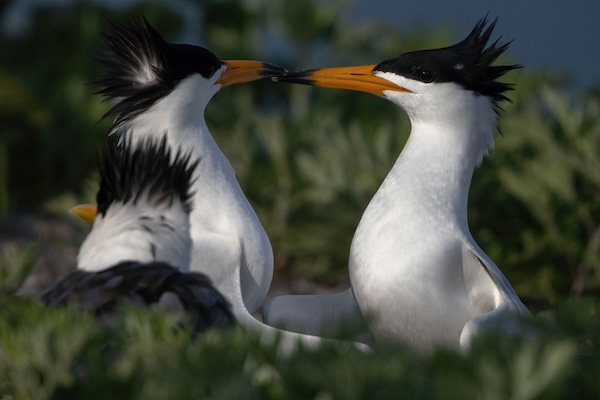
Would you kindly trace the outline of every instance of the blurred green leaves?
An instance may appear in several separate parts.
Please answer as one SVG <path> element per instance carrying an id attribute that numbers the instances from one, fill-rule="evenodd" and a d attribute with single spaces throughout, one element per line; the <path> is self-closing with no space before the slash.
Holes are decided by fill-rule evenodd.
<path id="1" fill-rule="evenodd" d="M 10 393 L 16 398 L 49 399 L 56 391 L 58 387 L 72 385 L 75 380 L 74 374 L 77 358 L 92 335 L 93 326 L 89 316 L 51 310 L 40 311 L 31 301 L 11 299 L 3 305 L 3 316 L 0 322 L 0 370 L 1 390 Z"/>
<path id="2" fill-rule="evenodd" d="M 240 329 L 213 332 L 195 339 L 185 331 L 172 329 L 172 319 L 158 310 L 129 309 L 112 327 L 100 326 L 90 316 L 72 309 L 46 310 L 33 300 L 12 297 L 40 254 L 36 246 L 24 251 L 4 244 L 0 256 L 0 394 L 5 398 L 34 399 L 92 398 L 343 399 L 363 398 L 524 399 L 599 398 L 600 324 L 597 299 L 571 300 L 537 318 L 539 335 L 526 343 L 492 334 L 480 336 L 466 355 L 442 349 L 429 356 L 419 356 L 400 344 L 381 344 L 372 355 L 326 347 L 316 352 L 300 352 L 290 359 L 277 359 L 275 347 L 262 345 L 257 337 Z M 320 90 L 265 81 L 219 92 L 207 110 L 208 125 L 238 173 L 238 177 L 273 241 L 279 273 L 328 278 L 346 274 L 349 244 L 362 212 L 404 145 L 410 127 L 403 113 L 383 100 L 356 93 Z M 503 270 L 529 304 L 554 304 L 571 294 L 596 294 L 600 288 L 600 90 L 579 96 L 555 88 L 556 81 L 544 74 L 523 73 L 506 78 L 517 83 L 512 105 L 507 105 L 500 121 L 503 135 L 496 138 L 497 147 L 476 173 L 471 191 L 469 220 L 475 238 Z M 182 13 L 162 3 L 143 4 L 118 13 L 84 1 L 65 6 L 37 8 L 30 29 L 23 37 L 0 37 L 0 214 L 48 204 L 48 199 L 94 200 L 83 197 L 94 174 L 96 154 L 106 138 L 107 123 L 96 123 L 107 108 L 86 84 L 98 72 L 92 56 L 99 50 L 101 30 L 109 19 L 125 21 L 134 14 L 143 14 L 166 36 L 173 39 L 184 30 Z M 407 50 L 446 45 L 451 41 L 449 32 L 399 32 L 391 27 L 372 23 L 347 30 L 342 14 L 350 2 L 210 1 L 195 6 L 200 16 L 197 42 L 224 58 L 264 58 L 293 70 L 327 65 L 373 63 Z"/>
<path id="3" fill-rule="evenodd" d="M 0 175 L 0 212 L 39 205 L 49 198 L 66 191 L 81 195 L 81 184 L 95 168 L 97 154 L 105 140 L 108 122 L 97 124 L 107 108 L 94 93 L 96 89 L 90 83 L 99 70 L 93 58 L 100 52 L 100 33 L 116 15 L 105 8 L 83 1 L 65 5 L 33 7 L 31 27 L 20 35 L 0 36 L 1 61 L 0 72 L 0 165 L 6 164 Z M 170 12 L 161 6 L 145 5 L 131 8 L 121 17 L 125 20 L 134 15 L 161 16 L 161 21 L 157 26 L 166 33 L 176 24 L 170 16 Z"/>
<path id="4" fill-rule="evenodd" d="M 530 322 L 537 332 L 535 337 L 525 341 L 491 332 L 478 336 L 468 352 L 440 348 L 429 355 L 420 355 L 399 343 L 380 343 L 371 354 L 327 345 L 315 351 L 300 350 L 292 356 L 283 358 L 277 356 L 276 344 L 265 345 L 256 334 L 239 327 L 209 332 L 197 338 L 184 329 L 173 329 L 173 318 L 160 310 L 143 310 L 132 306 L 124 308 L 123 314 L 107 326 L 95 321 L 92 316 L 72 308 L 56 309 L 44 308 L 34 300 L 1 295 L 2 309 L 0 316 L 0 394 L 6 398 L 25 399 L 107 398 L 148 399 L 363 399 L 416 398 L 439 399 L 595 399 L 600 393 L 597 377 L 600 370 L 600 318 L 597 300 L 570 302 Z"/>
<path id="5" fill-rule="evenodd" d="M 485 178 L 474 177 L 471 210 L 474 215 L 488 226 L 482 236 L 489 241 L 490 254 L 504 269 L 514 273 L 517 290 L 524 292 L 532 299 L 555 303 L 567 294 L 597 293 L 600 281 L 600 120 L 600 96 L 577 97 L 551 88 L 549 83 L 521 80 L 512 106 L 503 114 L 500 122 L 504 135 L 496 139 L 497 147 L 484 167 Z"/>
<path id="6" fill-rule="evenodd" d="M 13 295 L 22 286 L 25 280 L 31 273 L 40 254 L 41 250 L 38 245 L 31 245 L 25 249 L 21 249 L 13 243 L 8 243 L 0 245 L 0 291 L 0 296 L 5 295 Z"/>
<path id="7" fill-rule="evenodd" d="M 347 29 L 344 13 L 351 1 L 266 2 L 258 0 L 230 1 L 213 0 L 178 8 L 158 1 L 115 11 L 86 1 L 59 7 L 40 7 L 34 12 L 31 28 L 24 36 L 1 37 L 0 97 L 0 213 L 48 204 L 48 199 L 65 198 L 90 202 L 88 181 L 94 174 L 96 155 L 105 139 L 108 123 L 96 124 L 107 107 L 87 84 L 99 70 L 93 59 L 100 47 L 100 33 L 110 19 L 126 22 L 131 16 L 142 14 L 170 40 L 177 41 L 184 32 L 199 32 L 193 43 L 206 46 L 222 58 L 265 59 L 293 70 L 330 65 L 374 63 L 408 50 L 447 45 L 453 41 L 448 29 L 404 31 L 374 22 Z M 261 82 L 226 89 L 216 95 L 207 110 L 207 120 L 213 134 L 237 172 L 240 182 L 272 240 L 278 271 L 283 274 L 333 278 L 346 275 L 350 241 L 361 214 L 401 150 L 410 129 L 406 116 L 392 104 L 365 94 Z M 600 288 L 600 194 L 599 93 L 582 96 L 557 89 L 556 80 L 545 74 L 519 71 L 505 78 L 517 82 L 512 105 L 507 104 L 499 122 L 504 135 L 496 137 L 496 148 L 475 174 L 471 191 L 469 218 L 474 237 L 504 272 L 529 304 L 553 304 L 572 294 L 596 293 Z M 190 28 L 190 14 L 202 16 Z"/>
<path id="8" fill-rule="evenodd" d="M 560 93 L 543 86 L 536 95 L 519 96 L 520 107 L 526 110 L 518 116 L 507 114 L 503 124 L 507 130 L 523 133 L 506 137 L 505 149 L 514 154 L 525 151 L 530 155 L 519 162 L 498 167 L 498 176 L 505 189 L 526 206 L 537 223 L 537 242 L 529 240 L 523 251 L 547 264 L 543 267 L 550 269 L 564 269 L 572 278 L 570 283 L 573 294 L 581 294 L 586 288 L 598 290 L 600 282 L 600 118 L 600 98 L 591 97 L 584 101 L 572 104 L 564 93 Z"/>

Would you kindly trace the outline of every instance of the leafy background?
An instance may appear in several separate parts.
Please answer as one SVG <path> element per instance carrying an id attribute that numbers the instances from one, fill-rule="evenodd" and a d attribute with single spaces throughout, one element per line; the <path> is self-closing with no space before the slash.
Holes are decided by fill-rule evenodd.
<path id="1" fill-rule="evenodd" d="M 133 315 L 123 321 L 119 331 L 92 328 L 94 323 L 73 312 L 41 310 L 35 302 L 10 297 L 31 269 L 24 292 L 37 291 L 75 265 L 76 249 L 88 229 L 67 215 L 67 210 L 77 203 L 93 201 L 96 188 L 95 158 L 106 137 L 108 121 L 98 122 L 107 107 L 88 84 L 99 71 L 93 57 L 100 48 L 100 33 L 109 20 L 127 21 L 131 16 L 143 14 L 169 40 L 194 37 L 222 58 L 261 58 L 294 70 L 326 65 L 373 63 L 409 50 L 448 45 L 456 35 L 447 29 L 404 32 L 383 23 L 364 23 L 350 30 L 338 23 L 338 16 L 351 2 L 233 1 L 206 0 L 200 4 L 188 3 L 184 12 L 166 2 L 108 8 L 94 2 L 83 1 L 34 7 L 31 25 L 25 35 L 0 35 L 0 268 L 4 300 L 0 329 L 0 364 L 12 366 L 1 370 L 0 385 L 19 398 L 57 398 L 66 393 L 76 397 L 93 397 L 94 388 L 84 385 L 71 366 L 83 362 L 97 385 L 135 397 L 153 393 L 160 398 L 148 377 L 176 386 L 194 378 L 173 373 L 190 363 L 211 376 L 210 397 L 231 398 L 240 393 L 256 393 L 256 397 L 286 398 L 292 388 L 301 398 L 362 398 L 365 393 L 392 393 L 403 384 L 416 396 L 469 398 L 478 393 L 480 398 L 545 398 L 576 393 L 575 387 L 594 388 L 589 373 L 600 372 L 597 356 L 582 357 L 582 337 L 598 337 L 596 301 L 600 286 L 600 86 L 570 91 L 564 73 L 522 69 L 505 77 L 517 86 L 500 118 L 502 134 L 496 136 L 496 148 L 475 173 L 470 196 L 469 223 L 475 239 L 498 264 L 528 306 L 554 324 L 545 327 L 557 334 L 528 347 L 519 343 L 486 348 L 466 356 L 443 352 L 431 358 L 422 358 L 401 347 L 368 358 L 353 353 L 340 356 L 331 349 L 285 361 L 274 361 L 270 348 L 255 349 L 256 368 L 243 369 L 255 339 L 235 332 L 197 341 L 161 328 L 163 316 Z M 211 130 L 236 170 L 241 183 L 271 239 L 275 253 L 277 281 L 307 280 L 326 287 L 346 284 L 348 247 L 360 216 L 402 148 L 410 128 L 406 116 L 384 100 L 358 93 L 331 91 L 265 81 L 225 89 L 212 100 L 206 115 Z M 107 372 L 100 367 L 109 361 L 94 352 L 106 336 L 132 357 Z M 231 370 L 209 371 L 199 360 L 233 347 Z M 532 374 L 528 389 L 514 371 Z M 347 387 L 328 387 L 327 379 L 348 383 Z M 458 389 L 448 393 L 446 384 L 456 378 Z M 190 25 L 189 16 L 198 16 L 202 23 Z M 305 286 L 295 291 L 314 291 L 316 286 Z M 515 62 L 509 52 L 501 62 Z M 180 350 L 166 357 L 170 345 Z M 146 386 L 134 390 L 134 382 L 145 382 Z M 0 14 L 9 2 L 0 0 Z M 566 385 L 556 392 L 556 381 Z M 218 385 L 227 380 L 230 390 Z M 324 366 L 321 358 L 334 360 Z"/>

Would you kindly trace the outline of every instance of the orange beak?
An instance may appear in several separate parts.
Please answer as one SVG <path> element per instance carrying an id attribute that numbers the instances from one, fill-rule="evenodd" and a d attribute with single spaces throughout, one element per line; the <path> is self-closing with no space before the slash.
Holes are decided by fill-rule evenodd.
<path id="1" fill-rule="evenodd" d="M 93 225 L 95 218 L 97 214 L 97 204 L 82 204 L 74 207 L 70 209 L 70 213 L 78 217 L 91 225 Z"/>
<path id="2" fill-rule="evenodd" d="M 227 67 L 217 81 L 222 87 L 249 82 L 264 78 L 279 76 L 285 74 L 286 70 L 276 65 L 260 61 L 242 60 L 228 60 L 223 61 Z"/>
<path id="3" fill-rule="evenodd" d="M 410 90 L 395 84 L 385 79 L 375 76 L 373 71 L 376 65 L 324 68 L 290 73 L 274 78 L 278 81 L 310 85 L 318 86 L 328 88 L 352 90 L 370 93 L 375 95 L 382 96 L 384 90 L 389 90 L 405 92 L 411 92 Z"/>

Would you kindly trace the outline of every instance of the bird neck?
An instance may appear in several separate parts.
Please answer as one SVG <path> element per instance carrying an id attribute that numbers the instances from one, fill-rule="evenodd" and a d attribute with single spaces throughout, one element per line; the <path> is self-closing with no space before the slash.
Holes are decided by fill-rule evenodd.
<path id="1" fill-rule="evenodd" d="M 149 109 L 139 115 L 126 126 L 124 131 L 134 142 L 152 137 L 160 139 L 166 135 L 168 144 L 176 150 L 192 153 L 192 158 L 200 159 L 200 163 L 196 169 L 194 186 L 197 197 L 199 193 L 216 189 L 210 186 L 204 186 L 209 182 L 220 182 L 226 186 L 238 186 L 233 168 L 215 141 L 207 126 L 204 115 L 206 106 L 220 86 L 211 84 L 199 76 L 191 76 L 179 83 L 172 92 L 160 100 Z M 236 190 L 229 187 L 227 190 Z"/>
<path id="2" fill-rule="evenodd" d="M 478 166 L 490 147 L 493 147 L 493 136 L 496 123 L 496 115 L 492 108 L 488 113 L 463 113 L 461 119 L 438 120 L 434 121 L 411 118 L 411 132 L 405 147 L 382 185 L 382 189 L 393 198 L 403 198 L 418 208 L 427 207 L 427 212 L 419 215 L 430 215 L 436 213 L 447 216 L 452 215 L 459 219 L 455 222 L 466 226 L 468 194 L 474 169 Z"/>
<path id="3" fill-rule="evenodd" d="M 160 138 L 166 134 L 167 142 L 175 149 L 192 152 L 192 157 L 200 160 L 193 177 L 193 209 L 190 217 L 192 221 L 192 236 L 197 235 L 200 230 L 226 234 L 243 232 L 250 225 L 260 225 L 255 214 L 241 189 L 232 166 L 215 141 L 207 126 L 204 115 L 205 108 L 212 97 L 219 89 L 220 85 L 209 84 L 206 80 L 200 77 L 192 76 L 179 83 L 173 91 L 155 104 L 150 109 L 136 117 L 126 128 L 126 134 L 131 136 L 134 141 L 153 136 Z"/>

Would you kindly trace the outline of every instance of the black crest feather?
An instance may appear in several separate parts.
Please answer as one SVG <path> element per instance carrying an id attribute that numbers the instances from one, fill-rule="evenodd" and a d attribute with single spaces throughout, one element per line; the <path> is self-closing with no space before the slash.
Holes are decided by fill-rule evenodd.
<path id="1" fill-rule="evenodd" d="M 460 42 L 452 46 L 438 49 L 409 52 L 401 55 L 396 58 L 380 63 L 374 70 L 395 73 L 409 78 L 426 82 L 455 82 L 467 89 L 491 98 L 497 103 L 507 99 L 504 93 L 512 89 L 512 84 L 495 81 L 510 70 L 521 68 L 521 65 L 506 65 L 494 66 L 490 65 L 508 48 L 510 43 L 501 43 L 497 40 L 488 46 L 490 37 L 496 24 L 496 19 L 488 26 L 487 17 L 480 20 L 468 36 Z"/>
<path id="2" fill-rule="evenodd" d="M 53 306 L 63 306 L 73 303 L 83 310 L 92 312 L 101 319 L 110 321 L 111 317 L 118 313 L 120 305 L 127 302 L 147 307 L 159 303 L 164 294 L 174 295 L 183 308 L 193 319 L 193 331 L 199 334 L 209 328 L 225 326 L 235 321 L 228 301 L 212 284 L 209 278 L 202 273 L 192 272 L 183 273 L 163 262 L 140 263 L 133 261 L 125 261 L 111 268 L 98 272 L 75 270 L 51 286 L 42 296 L 42 300 L 45 304 Z"/>
<path id="3" fill-rule="evenodd" d="M 96 78 L 93 83 L 101 88 L 97 93 L 104 96 L 109 100 L 118 102 L 102 117 L 116 117 L 110 132 L 116 131 L 132 119 L 149 108 L 159 100 L 170 93 L 180 81 L 193 73 L 197 73 L 208 79 L 224 64 L 213 53 L 202 47 L 180 44 L 169 44 L 162 37 L 146 20 L 134 19 L 130 24 L 111 23 L 109 29 L 101 35 L 106 49 L 97 59 L 105 68 L 105 72 Z"/>
<path id="4" fill-rule="evenodd" d="M 151 139 L 143 140 L 135 146 L 126 137 L 123 147 L 107 146 L 99 166 L 100 178 L 100 186 L 97 196 L 98 214 L 104 215 L 111 205 L 117 202 L 134 204 L 141 199 L 147 201 L 156 206 L 165 204 L 170 205 L 176 200 L 181 201 L 188 213 L 191 209 L 191 194 L 192 175 L 199 161 L 191 162 L 189 153 L 185 154 L 179 149 L 173 158 L 165 137 L 158 143 Z"/>

